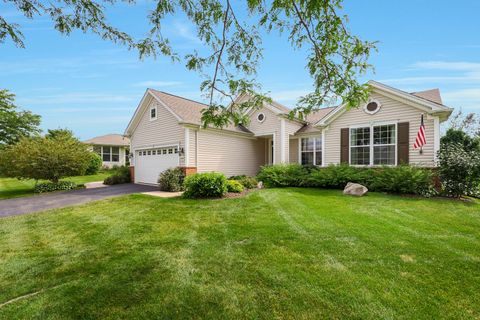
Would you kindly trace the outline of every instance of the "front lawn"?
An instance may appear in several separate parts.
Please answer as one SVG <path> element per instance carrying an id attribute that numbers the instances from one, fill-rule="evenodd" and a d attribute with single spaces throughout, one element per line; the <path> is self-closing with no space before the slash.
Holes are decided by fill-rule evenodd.
<path id="1" fill-rule="evenodd" d="M 33 191 L 35 183 L 35 180 L 20 180 L 13 178 L 4 178 L 0 177 L 0 199 L 14 198 L 24 196 L 33 195 Z M 93 175 L 80 176 L 61 179 L 64 180 L 69 180 L 74 182 L 78 184 L 82 184 L 90 182 L 98 181 L 102 181 L 112 173 L 108 171 L 102 171 L 97 174 Z"/>
<path id="2" fill-rule="evenodd" d="M 480 204 L 448 200 L 429 200 L 372 193 L 362 198 L 341 196 L 341 191 L 304 189 L 269 189 L 254 192 L 243 198 L 216 200 L 161 199 L 143 195 L 132 195 L 49 212 L 0 219 L 0 319 L 68 319 L 77 318 L 98 319 L 198 318 L 211 319 L 277 318 L 318 319 L 327 318 L 398 319 L 479 319 L 480 312 Z"/>

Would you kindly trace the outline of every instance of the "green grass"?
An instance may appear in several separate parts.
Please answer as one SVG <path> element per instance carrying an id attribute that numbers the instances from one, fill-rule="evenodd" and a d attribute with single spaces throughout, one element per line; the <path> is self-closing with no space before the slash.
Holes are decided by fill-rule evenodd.
<path id="1" fill-rule="evenodd" d="M 343 197 L 340 191 L 304 189 L 268 189 L 251 193 L 245 198 L 214 200 L 161 199 L 143 195 L 131 195 L 48 212 L 0 219 L 0 319 L 95 319 L 200 318 L 209 319 L 258 318 L 301 319 L 343 318 L 370 319 L 479 319 L 480 312 L 480 204 L 448 200 L 408 198 L 372 193 L 363 198 Z M 3 303 L 21 297 L 10 303 Z"/>
<path id="2" fill-rule="evenodd" d="M 13 178 L 4 178 L 0 177 L 0 199 L 14 198 L 17 197 L 33 195 L 33 191 L 35 183 L 35 180 L 20 180 Z M 107 171 L 103 171 L 94 175 L 80 176 L 61 179 L 64 180 L 69 180 L 73 181 L 78 184 L 82 184 L 90 182 L 99 181 L 103 180 L 112 173 Z"/>

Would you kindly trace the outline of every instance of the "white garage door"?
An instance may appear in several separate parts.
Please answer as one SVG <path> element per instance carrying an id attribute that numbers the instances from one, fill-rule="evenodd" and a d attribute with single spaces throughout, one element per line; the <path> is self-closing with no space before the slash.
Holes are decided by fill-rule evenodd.
<path id="1" fill-rule="evenodd" d="M 140 183 L 157 184 L 158 177 L 160 173 L 169 168 L 176 167 L 179 165 L 179 161 L 178 146 L 171 146 L 169 147 L 165 147 L 152 149 L 148 149 L 136 151 L 135 166 L 135 182 Z"/>

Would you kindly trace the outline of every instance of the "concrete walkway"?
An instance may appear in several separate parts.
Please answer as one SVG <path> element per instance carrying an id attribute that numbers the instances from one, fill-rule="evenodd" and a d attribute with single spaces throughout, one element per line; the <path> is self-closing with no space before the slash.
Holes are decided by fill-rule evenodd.
<path id="1" fill-rule="evenodd" d="M 86 203 L 91 201 L 129 194 L 136 193 L 140 193 L 159 190 L 157 187 L 129 183 L 116 185 L 100 188 L 84 189 L 60 192 L 56 192 L 48 194 L 17 198 L 4 200 L 0 200 L 0 218 L 3 217 L 41 211 L 50 209 L 59 208 Z"/>

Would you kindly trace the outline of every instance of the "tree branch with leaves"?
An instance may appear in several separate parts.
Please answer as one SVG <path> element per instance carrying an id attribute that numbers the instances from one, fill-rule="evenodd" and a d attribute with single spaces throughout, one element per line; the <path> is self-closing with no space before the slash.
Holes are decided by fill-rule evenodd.
<path id="1" fill-rule="evenodd" d="M 140 57 L 162 55 L 184 63 L 187 69 L 200 73 L 204 80 L 199 87 L 209 102 L 209 107 L 204 110 L 202 119 L 205 126 L 211 125 L 221 127 L 231 124 L 245 124 L 248 120 L 245 111 L 261 106 L 270 99 L 256 79 L 257 71 L 262 58 L 262 32 L 276 32 L 286 35 L 294 49 L 307 48 L 306 68 L 313 80 L 313 91 L 301 98 L 289 116 L 301 118 L 319 107 L 340 102 L 350 107 L 357 106 L 368 97 L 369 88 L 357 81 L 358 76 L 365 74 L 372 67 L 368 62 L 371 51 L 375 49 L 375 43 L 362 40 L 347 29 L 348 19 L 346 15 L 341 15 L 343 0 L 292 0 L 274 1 L 250 0 L 233 4 L 228 0 L 158 0 L 147 16 L 150 28 L 146 37 L 137 39 L 109 24 L 105 12 L 106 7 L 121 3 L 136 4 L 135 0 L 82 1 L 60 0 L 53 2 L 41 2 L 34 0 L 3 0 L 14 5 L 25 17 L 33 19 L 39 16 L 49 16 L 60 33 L 68 35 L 75 29 L 97 34 L 103 39 L 119 43 L 139 52 Z M 197 36 L 202 44 L 200 48 L 181 57 L 170 44 L 170 40 L 162 34 L 162 27 L 168 17 L 183 13 L 195 27 Z M 23 34 L 18 24 L 8 22 L 0 15 L 0 42 L 10 39 L 19 47 L 25 47 Z M 241 95 L 250 99 L 237 99 Z"/>

